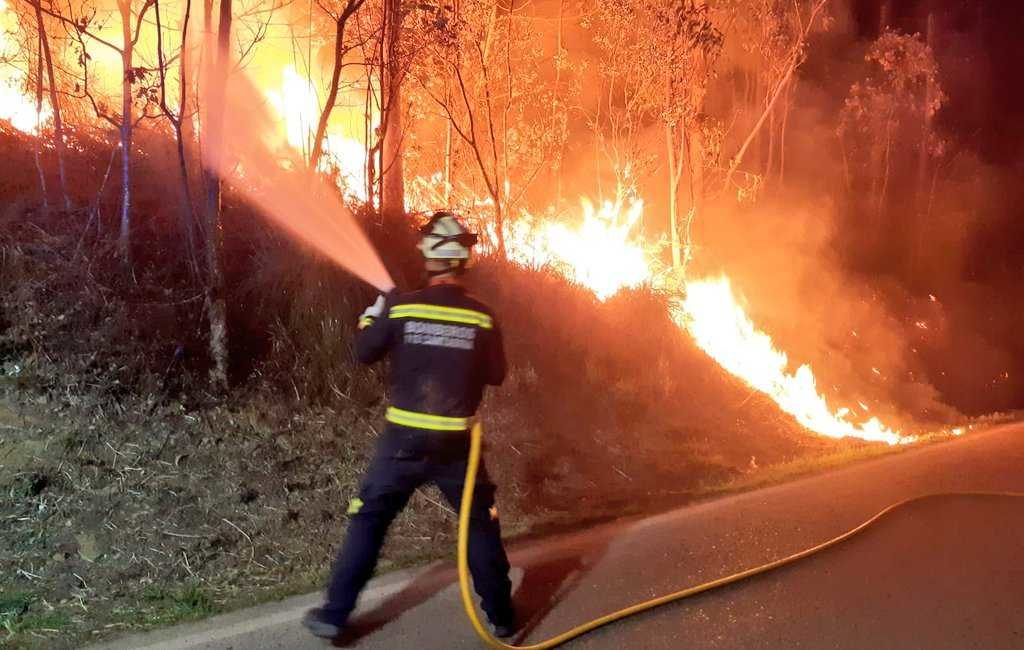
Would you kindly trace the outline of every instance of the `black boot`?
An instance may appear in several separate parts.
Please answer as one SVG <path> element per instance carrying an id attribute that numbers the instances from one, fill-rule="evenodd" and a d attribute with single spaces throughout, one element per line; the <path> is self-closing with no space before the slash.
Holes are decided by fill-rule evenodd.
<path id="1" fill-rule="evenodd" d="M 302 624 L 314 635 L 321 638 L 332 639 L 338 638 L 344 629 L 344 625 L 333 622 L 326 616 L 324 611 L 320 608 L 314 608 L 307 611 L 302 620 Z"/>
<path id="2" fill-rule="evenodd" d="M 517 618 L 513 610 L 496 621 L 490 621 L 490 626 L 494 636 L 500 639 L 507 639 L 513 637 L 519 630 Z"/>

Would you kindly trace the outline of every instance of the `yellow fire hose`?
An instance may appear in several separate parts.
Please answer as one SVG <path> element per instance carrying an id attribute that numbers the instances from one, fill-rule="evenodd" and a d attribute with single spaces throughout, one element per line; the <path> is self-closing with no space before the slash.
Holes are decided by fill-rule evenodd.
<path id="1" fill-rule="evenodd" d="M 515 646 L 507 644 L 493 636 L 482 623 L 476 610 L 470 587 L 470 578 L 468 564 L 468 551 L 470 511 L 481 452 L 482 428 L 477 422 L 471 430 L 471 445 L 459 516 L 458 541 L 457 549 L 460 590 L 465 611 L 478 635 L 489 647 L 501 649 L 532 650 L 545 650 L 559 646 L 598 628 L 642 612 L 744 580 L 753 576 L 765 573 L 815 554 L 849 539 L 872 525 L 888 513 L 913 502 L 938 496 L 1024 497 L 1024 493 L 1008 492 L 950 492 L 926 494 L 900 501 L 887 507 L 866 521 L 834 538 L 786 557 L 715 580 L 652 599 L 605 615 L 571 629 L 550 639 L 527 646 Z"/>

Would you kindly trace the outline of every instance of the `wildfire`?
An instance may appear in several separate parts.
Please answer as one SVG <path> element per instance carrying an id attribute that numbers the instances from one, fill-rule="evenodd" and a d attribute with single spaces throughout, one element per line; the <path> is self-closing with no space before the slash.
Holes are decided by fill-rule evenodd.
<path id="1" fill-rule="evenodd" d="M 683 298 L 676 303 L 671 315 L 676 323 L 690 334 L 700 348 L 725 369 L 768 396 L 805 427 L 819 434 L 835 438 L 852 437 L 894 445 L 911 441 L 873 417 L 860 425 L 850 420 L 851 412 L 849 408 L 830 409 L 824 396 L 818 392 L 814 375 L 807 364 L 790 373 L 788 356 L 776 348 L 770 337 L 755 326 L 735 296 L 728 278 L 723 278 L 692 280 L 686 283 Z M 507 237 L 510 259 L 531 266 L 546 265 L 557 269 L 570 279 L 591 289 L 603 301 L 624 288 L 656 283 L 658 261 L 634 229 L 642 214 L 642 200 L 604 201 L 597 210 L 589 201 L 583 200 L 583 219 L 577 227 L 550 220 L 533 226 L 527 233 L 512 229 Z"/>
<path id="2" fill-rule="evenodd" d="M 35 103 L 26 93 L 27 73 L 11 65 L 4 65 L 0 70 L 0 118 L 9 122 L 18 130 L 28 134 L 37 134 L 40 126 L 50 120 L 51 110 L 44 106 L 42 112 L 37 112 Z M 15 16 L 9 12 L 5 0 L 0 0 L 0 59 L 6 60 L 16 49 L 8 39 L 10 33 L 15 33 L 18 28 Z"/>
<path id="3" fill-rule="evenodd" d="M 620 192 L 616 201 L 604 200 L 597 208 L 589 199 L 581 198 L 582 221 L 575 227 L 561 221 L 545 220 L 524 231 L 512 231 L 509 245 L 509 257 L 514 261 L 533 267 L 550 266 L 557 269 L 572 281 L 587 287 L 601 300 L 605 300 L 625 288 L 637 287 L 652 281 L 653 275 L 649 256 L 641 240 L 634 230 L 643 213 L 643 201 L 637 198 L 627 198 Z"/>
<path id="4" fill-rule="evenodd" d="M 268 101 L 280 117 L 280 126 L 290 146 L 306 156 L 310 154 L 320 115 L 320 103 L 315 86 L 307 77 L 299 73 L 294 65 L 286 65 L 281 72 L 281 82 L 279 88 L 270 88 L 264 91 Z M 365 145 L 357 139 L 347 136 L 335 117 L 325 135 L 323 153 L 318 165 L 321 171 L 337 170 L 339 187 L 349 196 L 360 201 L 366 201 L 366 188 Z M 336 107 L 335 114 L 343 111 Z"/>
<path id="5" fill-rule="evenodd" d="M 794 374 L 787 371 L 789 362 L 786 354 L 776 349 L 770 337 L 757 329 L 735 297 L 729 279 L 724 277 L 687 282 L 685 297 L 673 314 L 677 322 L 689 332 L 699 346 L 725 369 L 741 378 L 752 387 L 768 395 L 786 412 L 792 415 L 805 427 L 820 434 L 835 438 L 854 437 L 893 445 L 910 441 L 884 425 L 875 417 L 859 425 L 848 420 L 850 409 L 830 410 L 825 399 L 817 390 L 814 374 L 808 365 L 801 365 Z"/>
<path id="6" fill-rule="evenodd" d="M 873 417 L 860 425 L 850 420 L 850 409 L 831 410 L 817 388 L 812 370 L 806 364 L 789 373 L 787 355 L 777 349 L 768 335 L 757 329 L 735 297 L 727 278 L 690 280 L 683 289 L 685 297 L 677 302 L 671 315 L 718 364 L 768 396 L 809 430 L 835 438 L 849 436 L 895 444 L 909 441 Z M 647 244 L 638 228 L 643 215 L 644 201 L 629 192 L 618 191 L 615 199 L 594 203 L 582 197 L 578 221 L 571 223 L 556 215 L 540 217 L 525 213 L 510 221 L 504 236 L 509 259 L 529 267 L 552 267 L 572 281 L 588 288 L 603 302 L 625 288 L 660 284 L 662 277 L 655 247 Z M 261 79 L 260 91 L 279 116 L 280 139 L 308 157 L 317 127 L 321 105 L 315 84 L 291 64 Z M 366 117 L 362 109 L 346 109 L 339 103 L 328 126 L 320 168 L 337 171 L 338 185 L 356 200 L 366 200 L 364 129 Z M 39 113 L 27 89 L 28 74 L 10 65 L 0 71 L 0 116 L 25 133 L 35 133 L 50 116 L 48 107 Z M 0 0 L 0 57 L 15 49 L 8 39 L 17 29 L 16 18 Z M 411 180 L 408 186 L 436 189 L 442 186 L 439 176 Z M 493 207 L 487 199 L 473 201 L 474 208 L 483 211 Z M 497 237 L 485 229 L 485 247 L 493 247 Z M 431 208 L 441 204 L 431 198 Z M 917 327 L 928 328 L 922 320 Z"/>
<path id="7" fill-rule="evenodd" d="M 290 145 L 297 150 L 308 153 L 309 144 L 316 127 L 318 116 L 318 103 L 315 89 L 310 80 L 299 74 L 294 65 L 287 65 L 281 71 L 281 84 L 279 89 L 268 89 L 265 95 L 281 117 L 281 126 Z"/>

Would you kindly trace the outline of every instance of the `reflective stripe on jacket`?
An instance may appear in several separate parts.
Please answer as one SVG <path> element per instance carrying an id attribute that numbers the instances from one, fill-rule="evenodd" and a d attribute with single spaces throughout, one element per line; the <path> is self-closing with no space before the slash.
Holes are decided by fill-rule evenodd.
<path id="1" fill-rule="evenodd" d="M 411 428 L 438 431 L 461 431 L 467 428 L 480 403 L 485 385 L 499 385 L 506 375 L 506 363 L 500 329 L 492 311 L 458 284 L 439 284 L 406 294 L 389 293 L 381 318 L 361 318 L 355 346 L 357 357 L 364 363 L 373 363 L 388 355 L 391 362 L 389 382 L 391 402 L 387 415 L 388 422 Z"/>

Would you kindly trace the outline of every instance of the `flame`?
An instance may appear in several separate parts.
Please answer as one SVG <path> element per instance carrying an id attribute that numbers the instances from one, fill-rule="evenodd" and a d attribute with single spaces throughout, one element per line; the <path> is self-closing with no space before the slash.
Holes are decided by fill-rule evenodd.
<path id="1" fill-rule="evenodd" d="M 281 126 L 289 144 L 298 151 L 307 152 L 314 133 L 319 115 L 319 108 L 315 89 L 311 81 L 298 73 L 295 65 L 287 65 L 281 71 L 281 83 L 279 88 L 268 89 L 265 93 L 270 103 L 281 118 Z"/>
<path id="2" fill-rule="evenodd" d="M 572 226 L 561 221 L 545 220 L 532 229 L 513 229 L 507 245 L 511 260 L 533 267 L 550 266 L 558 269 L 571 281 L 589 288 L 603 302 L 623 289 L 635 287 L 651 282 L 653 276 L 649 257 L 642 242 L 634 231 L 643 213 L 643 202 L 638 198 L 627 198 L 620 193 L 615 201 L 605 200 L 597 208 L 587 197 L 580 200 L 582 219 L 578 225 Z"/>
<path id="3" fill-rule="evenodd" d="M 310 79 L 299 73 L 294 65 L 287 65 L 281 71 L 281 82 L 279 87 L 266 89 L 263 93 L 280 118 L 280 126 L 290 146 L 308 157 L 311 152 L 320 116 L 321 107 L 315 86 Z M 323 153 L 318 165 L 320 171 L 338 170 L 338 186 L 349 196 L 359 201 L 366 201 L 366 147 L 360 140 L 344 135 L 344 129 L 338 126 L 336 118 L 332 118 L 324 137 Z M 335 107 L 335 114 L 342 111 Z"/>
<path id="4" fill-rule="evenodd" d="M 875 416 L 860 425 L 850 420 L 851 410 L 847 408 L 830 409 L 825 398 L 817 389 L 813 371 L 807 364 L 790 373 L 788 356 L 776 348 L 771 338 L 755 326 L 734 294 L 729 279 L 723 276 L 718 278 L 690 280 L 684 285 L 684 297 L 676 302 L 671 314 L 675 322 L 689 333 L 700 348 L 725 369 L 770 398 L 806 428 L 824 436 L 835 438 L 852 437 L 894 445 L 913 441 L 886 426 Z M 560 271 L 569 279 L 591 289 L 599 299 L 605 300 L 624 288 L 658 283 L 658 263 L 652 247 L 646 246 L 635 230 L 643 211 L 643 201 L 624 199 L 620 191 L 618 200 L 602 202 L 597 210 L 587 199 L 582 201 L 582 222 L 576 227 L 550 219 L 526 228 L 510 227 L 506 237 L 510 259 L 531 266 L 550 266 Z M 868 411 L 866 404 L 858 403 L 862 410 Z"/>
<path id="5" fill-rule="evenodd" d="M 41 125 L 49 121 L 52 113 L 49 107 L 44 106 L 42 112 L 37 112 L 35 102 L 26 92 L 28 77 L 25 72 L 11 65 L 4 65 L 0 70 L 0 119 L 10 122 L 15 129 L 33 135 L 38 133 Z M 14 33 L 19 29 L 16 17 L 9 12 L 5 0 L 0 0 L 0 59 L 7 60 L 16 50 L 16 44 L 9 42 L 9 34 Z"/>
<path id="6" fill-rule="evenodd" d="M 848 420 L 849 409 L 830 410 L 825 399 L 817 390 L 814 374 L 808 365 L 801 365 L 794 374 L 787 371 L 789 362 L 786 354 L 776 349 L 770 337 L 757 329 L 735 297 L 729 279 L 723 276 L 716 279 L 706 279 L 687 282 L 685 296 L 673 314 L 677 322 L 689 332 L 698 346 L 729 372 L 741 378 L 752 387 L 768 395 L 784 411 L 792 415 L 805 427 L 820 434 L 833 438 L 854 437 L 893 445 L 911 441 L 883 425 L 875 416 L 860 426 Z"/>

